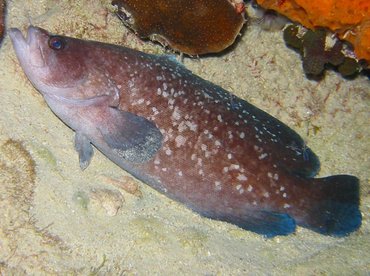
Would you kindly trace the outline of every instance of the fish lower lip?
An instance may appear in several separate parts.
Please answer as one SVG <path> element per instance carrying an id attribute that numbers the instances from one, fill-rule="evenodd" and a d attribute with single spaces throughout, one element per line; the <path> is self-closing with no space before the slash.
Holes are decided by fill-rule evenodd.
<path id="1" fill-rule="evenodd" d="M 22 33 L 19 29 L 15 28 L 10 28 L 8 31 L 8 33 L 10 37 L 13 42 L 16 41 L 21 41 L 26 42 L 26 40 Z"/>

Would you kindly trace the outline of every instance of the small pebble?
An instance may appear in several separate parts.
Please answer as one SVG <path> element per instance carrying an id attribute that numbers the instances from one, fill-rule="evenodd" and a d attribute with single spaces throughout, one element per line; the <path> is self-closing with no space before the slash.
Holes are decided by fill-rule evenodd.
<path id="1" fill-rule="evenodd" d="M 98 211 L 100 209 L 104 210 L 107 216 L 115 216 L 119 210 L 123 206 L 124 200 L 123 196 L 122 195 L 119 191 L 116 191 L 108 189 L 94 189 L 90 191 L 90 204 L 92 209 L 95 210 L 94 209 Z"/>

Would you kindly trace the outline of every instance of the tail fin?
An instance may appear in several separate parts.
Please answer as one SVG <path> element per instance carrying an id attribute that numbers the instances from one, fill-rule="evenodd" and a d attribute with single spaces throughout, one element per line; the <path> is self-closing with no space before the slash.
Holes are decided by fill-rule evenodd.
<path id="1" fill-rule="evenodd" d="M 314 183 L 312 188 L 316 190 L 315 193 L 317 195 L 316 204 L 312 206 L 307 220 L 302 225 L 322 234 L 342 237 L 358 229 L 361 225 L 362 218 L 359 208 L 359 179 L 350 175 L 337 175 L 319 179 L 314 179 Z"/>

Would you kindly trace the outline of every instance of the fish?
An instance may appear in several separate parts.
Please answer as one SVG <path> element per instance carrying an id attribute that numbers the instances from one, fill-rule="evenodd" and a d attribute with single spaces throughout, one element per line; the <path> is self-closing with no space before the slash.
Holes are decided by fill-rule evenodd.
<path id="1" fill-rule="evenodd" d="M 4 34 L 5 16 L 5 0 L 0 0 L 0 46 L 3 39 Z"/>
<path id="2" fill-rule="evenodd" d="M 39 27 L 29 26 L 26 37 L 16 28 L 9 29 L 9 33 L 16 55 L 25 74 L 36 89 L 40 92 L 50 109 L 69 127 L 76 132 L 74 144 L 79 157 L 79 163 L 82 170 L 86 169 L 92 159 L 95 147 L 117 165 L 156 190 L 177 201 L 206 218 L 227 222 L 269 238 L 294 233 L 298 225 L 324 235 L 343 237 L 357 230 L 361 225 L 362 218 L 360 210 L 359 179 L 351 175 L 336 175 L 315 179 L 321 165 L 318 158 L 297 133 L 277 119 L 258 108 L 218 86 L 195 75 L 172 56 L 149 54 L 125 47 L 53 34 Z"/>

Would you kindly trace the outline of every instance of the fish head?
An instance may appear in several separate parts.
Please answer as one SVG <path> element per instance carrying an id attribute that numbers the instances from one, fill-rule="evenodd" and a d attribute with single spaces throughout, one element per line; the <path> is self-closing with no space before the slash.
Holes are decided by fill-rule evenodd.
<path id="1" fill-rule="evenodd" d="M 83 59 L 78 58 L 82 51 L 78 44 L 78 40 L 62 36 L 52 35 L 47 31 L 38 27 L 30 26 L 27 33 L 27 37 L 24 37 L 19 29 L 13 28 L 9 29 L 9 34 L 18 59 L 24 71 L 31 82 L 42 94 L 53 93 L 63 93 L 63 89 L 68 90 L 69 87 L 75 87 L 86 78 L 86 67 Z"/>

